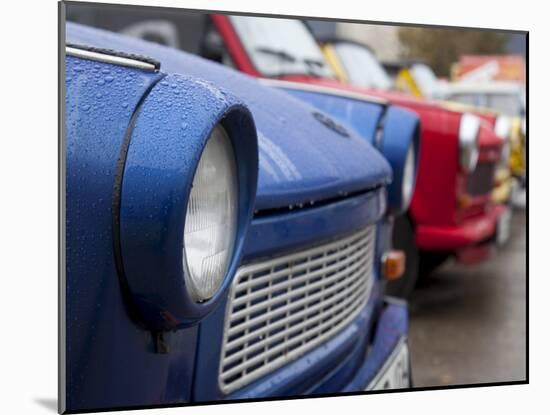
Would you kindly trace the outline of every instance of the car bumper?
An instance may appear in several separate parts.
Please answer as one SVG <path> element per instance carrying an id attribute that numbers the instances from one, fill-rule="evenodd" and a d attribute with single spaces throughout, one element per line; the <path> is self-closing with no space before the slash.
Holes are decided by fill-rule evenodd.
<path id="1" fill-rule="evenodd" d="M 396 350 L 406 341 L 408 332 L 408 313 L 406 303 L 390 298 L 384 298 L 380 313 L 374 311 L 372 304 L 367 305 L 357 318 L 349 327 L 322 346 L 275 373 L 266 379 L 225 398 L 230 400 L 251 399 L 265 397 L 331 394 L 362 391 L 376 386 L 376 379 L 381 379 L 392 367 L 391 363 L 396 357 Z M 372 331 L 368 328 L 375 317 L 376 322 Z M 312 383 L 304 389 L 304 384 Z M 409 374 L 410 368 L 406 367 Z"/>
<path id="2" fill-rule="evenodd" d="M 368 390 L 391 389 L 406 389 L 412 387 L 411 380 L 411 369 L 408 348 L 407 334 L 408 330 L 408 315 L 406 303 L 396 299 L 386 298 L 386 306 L 381 315 L 372 344 L 369 348 L 366 358 L 350 382 L 344 387 L 342 392 L 350 392 Z"/>
<path id="3" fill-rule="evenodd" d="M 420 250 L 458 253 L 467 249 L 472 248 L 477 245 L 484 245 L 495 237 L 500 217 L 506 212 L 506 207 L 502 205 L 494 205 L 486 213 L 481 216 L 464 220 L 460 225 L 449 226 L 427 225 L 421 225 L 417 226 L 416 237 L 416 244 Z"/>

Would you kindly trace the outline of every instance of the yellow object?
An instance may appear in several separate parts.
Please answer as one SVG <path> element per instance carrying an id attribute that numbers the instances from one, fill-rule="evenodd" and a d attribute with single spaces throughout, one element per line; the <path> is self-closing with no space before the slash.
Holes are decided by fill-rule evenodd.
<path id="1" fill-rule="evenodd" d="M 326 59 L 336 75 L 337 79 L 343 82 L 349 82 L 349 80 L 345 70 L 339 61 L 337 57 L 333 47 L 329 43 L 321 45 L 321 49 Z"/>
<path id="2" fill-rule="evenodd" d="M 423 95 L 409 68 L 402 68 L 398 73 L 396 77 L 395 82 L 396 88 L 400 91 L 408 93 L 416 97 L 423 97 Z"/>
<path id="3" fill-rule="evenodd" d="M 526 141 L 525 135 L 522 126 L 522 119 L 516 115 L 515 117 L 511 117 L 511 126 L 509 138 L 510 150 L 509 161 L 508 166 L 512 173 L 508 180 L 512 180 L 512 176 L 524 179 L 526 171 L 525 149 Z M 451 101 L 439 101 L 446 108 L 450 110 L 464 112 L 474 112 L 494 115 L 498 115 L 498 113 L 491 109 L 475 107 L 468 105 Z"/>
<path id="4" fill-rule="evenodd" d="M 500 204 L 507 204 L 510 200 L 512 193 L 513 179 L 507 166 L 503 167 L 501 166 L 496 169 L 495 175 L 495 185 L 493 190 L 491 196 L 493 203 Z"/>
<path id="5" fill-rule="evenodd" d="M 491 198 L 497 203 L 507 203 L 512 194 L 512 184 L 513 176 L 520 177 L 524 177 L 526 171 L 525 148 L 525 136 L 522 126 L 522 121 L 520 117 L 513 117 L 510 135 L 510 153 L 508 165 L 504 164 L 499 165 L 495 174 L 495 187 Z M 417 97 L 424 97 L 412 73 L 409 68 L 405 67 L 399 71 L 395 80 L 396 89 L 410 94 Z M 349 82 L 347 74 L 335 52 L 333 46 L 329 43 L 322 43 L 321 48 L 327 61 L 332 68 L 336 75 L 337 79 L 343 82 Z M 476 107 L 452 101 L 440 101 L 441 105 L 449 110 L 461 112 L 472 112 L 493 114 L 499 114 L 490 109 Z M 466 199 L 464 203 L 469 204 Z"/>
<path id="6" fill-rule="evenodd" d="M 526 138 L 522 126 L 522 120 L 518 117 L 514 117 L 512 120 L 512 125 L 510 141 L 510 167 L 513 175 L 517 177 L 524 178 L 526 173 L 526 156 L 525 158 Z"/>

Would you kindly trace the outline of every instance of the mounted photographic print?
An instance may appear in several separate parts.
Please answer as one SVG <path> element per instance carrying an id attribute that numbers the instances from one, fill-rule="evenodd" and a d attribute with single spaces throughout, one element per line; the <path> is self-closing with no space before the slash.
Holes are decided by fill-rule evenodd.
<path id="1" fill-rule="evenodd" d="M 60 287 L 60 413 L 147 408 L 254 400 L 330 396 L 462 386 L 527 383 L 526 315 L 527 33 L 497 30 L 411 26 L 285 16 L 236 15 L 221 12 L 68 1 L 60 3 L 61 177 L 63 200 Z"/>

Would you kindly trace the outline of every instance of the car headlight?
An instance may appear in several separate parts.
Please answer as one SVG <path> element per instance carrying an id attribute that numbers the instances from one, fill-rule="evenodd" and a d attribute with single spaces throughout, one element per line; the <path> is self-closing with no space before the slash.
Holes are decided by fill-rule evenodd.
<path id="1" fill-rule="evenodd" d="M 417 115 L 412 112 L 402 108 L 390 106 L 386 111 L 380 149 L 392 167 L 393 179 L 388 188 L 388 204 L 389 212 L 394 215 L 401 214 L 407 210 L 412 199 L 416 182 L 420 147 L 420 123 Z"/>
<path id="2" fill-rule="evenodd" d="M 479 153 L 479 131 L 481 123 L 479 117 L 465 112 L 461 117 L 459 129 L 459 163 L 461 168 L 464 173 L 469 173 L 475 170 L 478 161 Z"/>
<path id="3" fill-rule="evenodd" d="M 119 205 L 114 204 L 114 242 L 118 273 L 138 320 L 154 331 L 173 330 L 195 324 L 206 316 L 224 298 L 239 264 L 255 203 L 258 169 L 258 151 L 256 130 L 251 113 L 239 100 L 227 93 L 222 93 L 213 85 L 169 74 L 153 88 L 142 102 L 129 134 L 128 143 L 122 150 L 120 168 L 120 184 L 115 186 L 115 198 L 119 198 Z M 172 103 L 167 111 L 166 102 Z"/>
<path id="4" fill-rule="evenodd" d="M 188 270 L 184 274 L 191 296 L 197 301 L 203 301 L 212 297 L 220 287 L 227 269 L 233 250 L 237 225 L 238 197 L 237 169 L 232 145 L 224 128 L 218 125 L 214 129 L 209 138 L 203 152 L 193 179 L 192 187 L 187 206 L 184 230 L 184 267 Z"/>
<path id="5" fill-rule="evenodd" d="M 503 115 L 499 115 L 496 120 L 494 130 L 495 134 L 499 137 L 504 140 L 508 140 L 510 136 L 512 126 L 511 121 L 509 117 Z"/>
<path id="6" fill-rule="evenodd" d="M 414 145 L 411 145 L 407 152 L 403 173 L 402 186 L 402 198 L 404 205 L 409 205 L 412 198 L 415 183 L 416 171 L 416 157 Z"/>
<path id="7" fill-rule="evenodd" d="M 503 165 L 507 164 L 510 154 L 511 139 L 512 127 L 512 122 L 510 118 L 504 115 L 499 115 L 496 120 L 494 130 L 495 134 L 503 141 L 502 145 L 501 154 L 501 158 L 500 160 Z"/>

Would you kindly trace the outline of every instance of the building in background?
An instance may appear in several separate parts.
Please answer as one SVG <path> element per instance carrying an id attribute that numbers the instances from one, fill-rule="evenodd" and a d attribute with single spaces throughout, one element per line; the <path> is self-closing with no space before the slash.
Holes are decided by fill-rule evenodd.
<path id="1" fill-rule="evenodd" d="M 526 63 L 523 55 L 463 55 L 452 67 L 452 79 L 458 81 L 480 82 L 493 81 L 512 81 L 525 84 L 526 78 Z"/>
<path id="2" fill-rule="evenodd" d="M 317 38 L 325 39 L 336 38 L 356 41 L 370 47 L 379 59 L 386 64 L 400 66 L 418 61 L 427 64 L 438 77 L 448 79 L 460 79 L 468 73 L 466 79 L 480 81 L 495 79 L 525 82 L 525 62 L 527 46 L 525 33 L 454 28 L 428 27 L 421 27 L 328 21 L 310 20 L 307 23 Z"/>
<path id="3" fill-rule="evenodd" d="M 375 53 L 380 60 L 393 62 L 399 60 L 402 50 L 398 35 L 399 26 L 352 23 L 330 21 L 308 20 L 307 23 L 318 38 L 327 38 L 332 37 L 353 40 L 368 45 Z"/>

